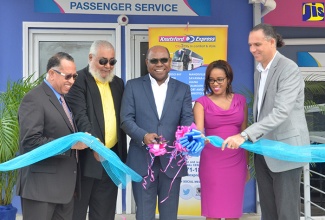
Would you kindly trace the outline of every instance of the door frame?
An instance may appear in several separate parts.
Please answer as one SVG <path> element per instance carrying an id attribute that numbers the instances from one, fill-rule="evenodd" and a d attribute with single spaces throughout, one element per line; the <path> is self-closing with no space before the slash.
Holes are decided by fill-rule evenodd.
<path id="1" fill-rule="evenodd" d="M 116 23 L 88 23 L 66 22 L 23 22 L 23 78 L 27 77 L 35 72 L 38 72 L 38 59 L 35 59 L 34 55 L 38 55 L 38 45 L 35 45 L 35 42 L 40 34 L 64 33 L 64 29 L 70 34 L 81 34 L 82 30 L 86 30 L 94 35 L 97 33 L 109 30 L 115 31 L 115 43 L 116 59 L 121 61 L 121 26 Z M 121 76 L 121 67 L 122 63 L 118 61 L 118 63 L 115 67 L 115 71 L 118 76 Z M 32 78 L 36 79 L 37 75 Z"/>

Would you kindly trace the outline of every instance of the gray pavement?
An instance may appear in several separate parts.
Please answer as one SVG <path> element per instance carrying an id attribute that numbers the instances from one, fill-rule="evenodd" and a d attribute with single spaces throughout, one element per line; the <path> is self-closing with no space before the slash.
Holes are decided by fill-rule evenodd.
<path id="1" fill-rule="evenodd" d="M 244 214 L 240 220 L 260 220 L 260 215 L 253 213 L 249 214 Z M 135 220 L 135 215 L 133 214 L 124 214 L 120 215 L 116 215 L 115 220 Z M 180 216 L 179 215 L 178 220 L 203 220 L 206 218 L 202 217 L 184 216 Z M 21 215 L 19 213 L 16 218 L 16 220 L 21 220 L 23 219 Z"/>

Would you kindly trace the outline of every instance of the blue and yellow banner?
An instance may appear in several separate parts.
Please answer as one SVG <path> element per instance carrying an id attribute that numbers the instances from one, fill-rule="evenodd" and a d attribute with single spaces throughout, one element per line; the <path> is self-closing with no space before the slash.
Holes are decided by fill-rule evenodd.
<path id="1" fill-rule="evenodd" d="M 186 27 L 182 28 L 176 27 L 157 27 L 149 28 L 149 47 L 156 45 L 161 45 L 167 47 L 170 53 L 172 60 L 172 71 L 170 72 L 170 76 L 185 83 L 190 85 L 192 98 L 194 100 L 203 95 L 203 89 L 206 66 L 213 61 L 220 59 L 227 60 L 227 36 L 228 28 L 227 26 L 205 27 Z"/>
<path id="2" fill-rule="evenodd" d="M 160 45 L 167 47 L 170 53 L 170 57 L 172 58 L 172 69 L 169 73 L 171 77 L 190 85 L 192 98 L 194 100 L 204 95 L 203 90 L 206 66 L 213 61 L 220 59 L 227 60 L 227 38 L 228 26 L 205 27 L 174 27 L 155 27 L 149 28 L 149 47 Z M 200 181 L 198 175 L 199 162 L 200 158 L 198 157 L 190 157 L 187 161 L 188 173 L 189 175 L 182 178 L 179 203 L 178 215 L 195 216 L 200 216 L 201 212 Z"/>

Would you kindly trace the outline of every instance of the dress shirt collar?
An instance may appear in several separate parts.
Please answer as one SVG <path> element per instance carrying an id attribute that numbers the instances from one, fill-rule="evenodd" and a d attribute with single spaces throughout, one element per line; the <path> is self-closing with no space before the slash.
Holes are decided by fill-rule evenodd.
<path id="1" fill-rule="evenodd" d="M 58 93 L 49 82 L 45 79 L 44 80 L 44 81 L 51 89 L 52 90 L 59 101 L 61 104 L 61 98 L 60 100 L 61 94 Z"/>
<path id="2" fill-rule="evenodd" d="M 149 75 L 150 80 L 152 85 L 154 85 L 159 86 L 157 82 L 150 74 L 151 73 L 148 73 Z M 163 84 L 161 85 L 165 84 L 166 85 L 168 85 L 168 84 L 170 77 L 168 73 L 168 76 Z"/>
<path id="3" fill-rule="evenodd" d="M 257 67 L 256 68 L 259 72 L 268 71 L 274 59 L 278 52 L 277 50 L 272 59 L 268 64 L 265 69 L 263 67 L 261 63 L 258 63 Z"/>
<path id="4" fill-rule="evenodd" d="M 167 89 L 168 89 L 169 75 L 167 78 L 164 83 L 163 83 L 160 85 L 158 85 L 157 81 L 149 74 L 150 79 L 151 83 L 151 89 L 152 87 L 153 94 L 155 101 L 157 111 L 159 119 L 161 118 L 162 113 L 164 105 L 166 99 Z"/>

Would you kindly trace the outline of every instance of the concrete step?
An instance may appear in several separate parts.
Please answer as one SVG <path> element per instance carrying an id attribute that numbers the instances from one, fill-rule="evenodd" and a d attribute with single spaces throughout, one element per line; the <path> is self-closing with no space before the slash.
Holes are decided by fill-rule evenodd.
<path id="1" fill-rule="evenodd" d="M 122 215 L 117 215 L 115 216 L 115 220 L 135 220 L 135 215 L 133 214 L 120 214 Z M 253 213 L 249 214 L 244 214 L 240 220 L 260 220 L 260 215 Z M 180 216 L 179 215 L 178 220 L 205 220 L 205 218 L 200 216 Z M 17 213 L 16 220 L 23 220 L 22 215 L 18 214 Z"/>

